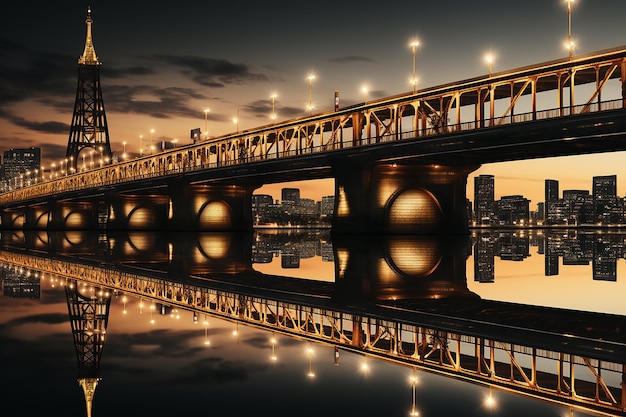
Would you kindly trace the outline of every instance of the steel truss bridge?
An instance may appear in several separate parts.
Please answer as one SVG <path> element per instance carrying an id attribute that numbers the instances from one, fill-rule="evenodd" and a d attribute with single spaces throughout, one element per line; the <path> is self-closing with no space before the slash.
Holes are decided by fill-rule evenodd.
<path id="1" fill-rule="evenodd" d="M 466 303 L 464 312 L 428 311 L 428 304 L 416 305 L 380 301 L 365 308 L 337 297 L 335 286 L 342 280 L 340 269 L 335 284 L 298 280 L 295 287 L 285 283 L 293 279 L 260 274 L 237 262 L 198 266 L 205 274 L 187 275 L 125 266 L 126 262 L 112 263 L 67 255 L 67 249 L 52 255 L 4 248 L 0 253 L 0 262 L 8 266 L 38 272 L 65 282 L 74 299 L 77 291 L 87 294 L 128 294 L 178 309 L 192 311 L 195 317 L 206 315 L 312 342 L 336 347 L 386 361 L 546 401 L 611 416 L 626 416 L 626 351 L 623 343 L 613 339 L 616 326 L 623 325 L 623 318 L 588 313 L 545 309 L 535 313 L 531 306 L 481 303 Z M 567 329 L 568 324 L 576 322 L 605 326 L 604 335 L 592 338 L 578 335 L 575 327 Z M 513 315 L 525 317 L 523 327 L 489 320 L 483 311 L 494 310 L 495 316 Z M 557 331 L 547 331 L 539 325 L 551 320 L 564 326 Z M 98 339 L 97 347 L 101 350 L 103 339 Z M 119 247 L 129 245 L 118 240 Z M 157 264 L 165 262 L 159 255 Z M 106 324 L 106 316 L 99 321 Z M 90 350 L 81 345 L 81 351 Z"/>
<path id="2" fill-rule="evenodd" d="M 366 102 L 336 111 L 283 121 L 112 164 L 83 157 L 67 170 L 24 174 L 9 191 L 0 196 L 1 227 L 8 229 L 66 229 L 70 228 L 228 230 L 251 230 L 250 200 L 252 192 L 263 184 L 317 178 L 335 178 L 335 210 L 333 228 L 338 231 L 370 230 L 386 232 L 410 231 L 467 232 L 465 189 L 468 174 L 484 163 L 626 150 L 626 48 L 622 47 L 576 57 L 548 62 Z M 424 207 L 417 218 L 406 207 Z"/>

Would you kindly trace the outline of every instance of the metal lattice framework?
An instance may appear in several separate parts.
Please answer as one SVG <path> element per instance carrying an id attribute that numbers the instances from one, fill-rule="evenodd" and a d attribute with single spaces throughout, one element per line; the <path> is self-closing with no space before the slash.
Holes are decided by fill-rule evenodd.
<path id="1" fill-rule="evenodd" d="M 112 155 L 108 127 L 104 105 L 100 80 L 100 68 L 102 64 L 98 59 L 93 44 L 91 11 L 89 8 L 86 21 L 87 29 L 84 52 L 78 61 L 78 83 L 66 155 L 66 165 L 68 173 L 75 173 L 80 153 L 83 149 L 90 148 L 99 152 L 102 157 L 110 159 Z"/>
<path id="2" fill-rule="evenodd" d="M 97 378 L 98 374 L 102 351 L 106 334 L 111 298 L 108 290 L 100 288 L 96 289 L 92 286 L 85 287 L 75 280 L 67 283 L 66 287 L 66 293 L 71 326 L 76 350 L 79 368 L 79 378 Z"/>
<path id="3" fill-rule="evenodd" d="M 0 258 L 4 263 L 18 265 L 64 278 L 71 284 L 80 279 L 87 284 L 134 295 L 170 306 L 208 315 L 302 339 L 335 346 L 404 365 L 509 391 L 547 401 L 563 404 L 609 415 L 623 415 L 626 411 L 626 385 L 623 381 L 626 365 L 561 351 L 522 345 L 415 323 L 384 319 L 344 310 L 302 304 L 208 288 L 199 285 L 173 282 L 71 261 L 59 260 L 3 251 Z M 82 314 L 78 311 L 73 314 L 78 317 Z"/>
<path id="4" fill-rule="evenodd" d="M 73 162 L 77 172 L 73 174 L 53 172 L 47 177 L 26 178 L 27 187 L 0 194 L 0 205 L 72 191 L 133 182 L 143 179 L 171 176 L 223 167 L 250 164 L 269 160 L 290 159 L 320 154 L 330 155 L 334 152 L 396 142 L 417 141 L 463 132 L 475 132 L 501 126 L 521 126 L 534 121 L 555 120 L 625 108 L 626 74 L 626 48 L 617 48 L 567 60 L 559 60 L 421 90 L 415 93 L 404 94 L 371 101 L 335 111 L 276 123 L 218 137 L 111 165 L 83 158 L 81 163 L 75 154 Z M 90 147 L 102 140 L 108 144 L 108 135 L 102 130 L 96 139 L 96 124 L 106 123 L 100 93 L 94 93 L 95 101 L 90 122 L 94 125 L 76 142 Z M 467 152 L 473 151 L 468 144 Z"/>

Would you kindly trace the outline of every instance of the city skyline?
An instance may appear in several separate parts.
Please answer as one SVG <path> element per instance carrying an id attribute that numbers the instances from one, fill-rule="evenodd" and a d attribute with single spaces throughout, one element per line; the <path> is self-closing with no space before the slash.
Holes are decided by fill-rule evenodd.
<path id="1" fill-rule="evenodd" d="M 313 112 L 330 110 L 335 89 L 340 91 L 341 106 L 410 91 L 412 62 L 421 88 L 452 82 L 486 74 L 491 69 L 496 72 L 566 57 L 567 1 L 560 0 L 526 1 L 523 7 L 487 0 L 471 3 L 452 0 L 444 21 L 436 4 L 417 5 L 412 2 L 397 1 L 396 10 L 405 10 L 385 20 L 350 1 L 340 3 L 318 2 L 318 7 L 306 9 L 311 28 L 332 19 L 331 29 L 302 29 L 301 12 L 283 7 L 278 3 L 240 6 L 190 1 L 152 7 L 118 2 L 69 4 L 9 4 L 0 24 L 1 79 L 0 148 L 41 146 L 43 164 L 60 160 L 65 155 L 76 85 L 76 62 L 84 47 L 86 8 L 92 6 L 94 47 L 103 64 L 101 78 L 113 152 L 137 154 L 141 135 L 144 142 L 178 139 L 180 144 L 189 143 L 190 128 L 208 129 L 209 137 L 267 124 L 274 110 L 279 120 L 308 115 L 307 104 L 313 104 Z M 534 204 L 543 200 L 543 179 L 558 177 L 564 190 L 588 187 L 591 177 L 614 174 L 623 177 L 622 151 L 609 154 L 588 155 L 484 165 L 468 176 L 467 197 L 473 196 L 473 177 L 487 173 L 497 176 L 496 196 L 522 194 Z M 572 5 L 573 36 L 576 55 L 626 44 L 620 20 L 626 11 L 626 3 L 613 0 L 578 0 Z M 303 189 L 318 189 L 315 199 L 334 192 L 332 179 L 293 185 Z M 495 61 L 488 68 L 483 55 L 492 51 Z M 414 39 L 421 41 L 413 58 L 410 43 Z M 626 195 L 626 188 L 618 183 L 618 195 Z M 283 183 L 256 190 L 281 189 Z M 484 25 L 467 25 L 478 20 Z"/>

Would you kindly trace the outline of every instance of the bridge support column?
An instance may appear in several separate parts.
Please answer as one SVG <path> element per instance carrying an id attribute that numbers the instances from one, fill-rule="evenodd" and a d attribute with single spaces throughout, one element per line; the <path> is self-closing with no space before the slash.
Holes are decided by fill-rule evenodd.
<path id="1" fill-rule="evenodd" d="M 50 204 L 45 205 L 40 205 L 26 208 L 25 212 L 23 228 L 26 230 L 43 230 L 47 229 L 49 224 L 51 215 L 50 210 Z"/>
<path id="2" fill-rule="evenodd" d="M 169 202 L 168 196 L 155 194 L 125 195 L 112 194 L 107 197 L 106 201 L 107 213 L 106 228 L 109 230 L 163 230 L 166 224 Z"/>
<path id="3" fill-rule="evenodd" d="M 16 209 L 6 210 L 6 209 L 2 211 L 1 216 L 2 229 L 11 230 L 20 230 L 24 228 L 26 213 L 25 215 L 24 209 Z"/>
<path id="4" fill-rule="evenodd" d="M 252 193 L 259 186 L 243 185 L 189 185 L 178 184 L 170 186 L 171 209 L 168 221 L 168 230 L 217 231 L 253 231 L 252 206 Z"/>
<path id="5" fill-rule="evenodd" d="M 467 166 L 443 166 L 439 165 L 345 163 L 333 165 L 335 181 L 335 210 L 333 220 L 333 233 L 344 234 L 379 234 L 383 233 L 396 234 L 469 234 L 468 213 L 466 197 L 466 187 L 468 174 L 480 167 L 475 165 Z"/>
<path id="6" fill-rule="evenodd" d="M 98 230 L 98 202 L 60 202 L 55 202 L 50 205 L 50 213 L 47 228 L 50 230 Z"/>

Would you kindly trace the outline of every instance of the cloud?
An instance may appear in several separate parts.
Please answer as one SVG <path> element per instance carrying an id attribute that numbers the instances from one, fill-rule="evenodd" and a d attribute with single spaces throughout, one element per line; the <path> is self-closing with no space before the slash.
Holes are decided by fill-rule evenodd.
<path id="1" fill-rule="evenodd" d="M 5 112 L 4 114 L 5 118 L 14 124 L 18 126 L 23 127 L 31 131 L 44 133 L 55 134 L 62 134 L 69 133 L 70 125 L 66 123 L 58 122 L 54 121 L 38 122 L 31 120 L 26 119 L 22 117 L 11 115 Z"/>
<path id="2" fill-rule="evenodd" d="M 176 87 L 159 87 L 152 85 L 124 86 L 125 85 L 109 85 L 103 93 L 103 99 L 106 109 L 111 109 L 116 112 L 132 114 L 143 114 L 159 119 L 168 119 L 176 116 L 187 117 L 198 117 L 198 112 L 197 107 L 189 105 L 191 99 L 202 99 L 206 97 L 195 90 L 196 89 Z"/>
<path id="3" fill-rule="evenodd" d="M 343 57 L 338 57 L 329 59 L 329 61 L 335 63 L 340 64 L 361 63 L 365 62 L 370 63 L 374 63 L 375 61 L 370 58 L 363 56 L 345 56 Z"/>
<path id="4" fill-rule="evenodd" d="M 2 326 L 5 328 L 15 327 L 29 324 L 49 324 L 47 325 L 66 324 L 68 321 L 68 315 L 59 313 L 49 313 L 45 314 L 39 314 L 24 316 L 8 321 Z"/>
<path id="5" fill-rule="evenodd" d="M 54 95 L 67 96 L 72 97 L 75 91 L 77 73 L 76 66 L 76 57 L 63 54 L 55 54 L 30 48 L 24 45 L 11 41 L 0 39 L 0 92 L 0 106 L 21 102 L 33 99 L 37 100 Z"/>
<path id="6" fill-rule="evenodd" d="M 147 76 L 152 75 L 156 73 L 152 68 L 144 66 L 136 66 L 124 68 L 112 68 L 107 66 L 103 66 L 101 70 L 101 74 L 102 78 L 120 79 L 129 76 Z"/>
<path id="7" fill-rule="evenodd" d="M 156 54 L 151 58 L 159 63 L 165 63 L 173 66 L 179 68 L 181 73 L 187 76 L 196 83 L 203 86 L 219 88 L 225 87 L 232 84 L 238 85 L 250 82 L 268 81 L 270 79 L 266 75 L 252 72 L 248 66 L 244 64 L 233 63 L 223 59 L 214 59 L 195 56 L 182 56 L 166 55 Z"/>

